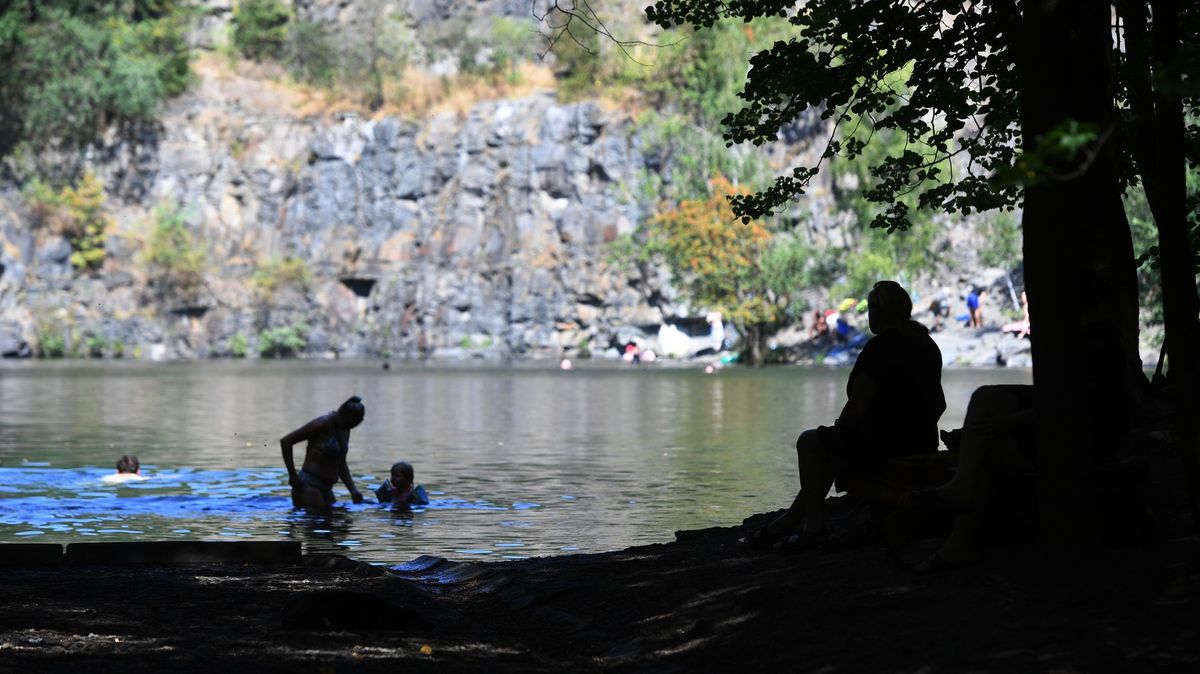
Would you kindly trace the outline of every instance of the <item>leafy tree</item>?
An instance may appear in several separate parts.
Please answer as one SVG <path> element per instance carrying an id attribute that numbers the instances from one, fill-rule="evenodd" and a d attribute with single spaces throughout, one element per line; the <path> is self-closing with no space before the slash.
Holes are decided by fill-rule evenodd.
<path id="1" fill-rule="evenodd" d="M 37 3 L 7 3 L 0 11 L 0 120 L 0 152 L 7 152 L 24 140 L 35 147 L 60 145 L 69 150 L 92 143 L 100 132 L 111 125 L 126 125 L 153 120 L 162 101 L 183 91 L 190 82 L 189 56 L 184 33 L 184 15 L 168 2 L 140 2 L 118 3 L 53 1 Z"/>
<path id="2" fill-rule="evenodd" d="M 960 214 L 1022 205 L 1026 279 L 1034 326 L 1034 378 L 1038 383 L 1039 461 L 1043 476 L 1047 534 L 1060 541 L 1095 542 L 1099 529 L 1090 467 L 1113 453 L 1128 427 L 1132 391 L 1137 385 L 1137 294 L 1129 226 L 1119 197 L 1135 179 L 1144 182 L 1159 234 L 1168 344 L 1179 434 L 1196 458 L 1197 424 L 1187 419 L 1200 404 L 1200 316 L 1184 172 L 1200 160 L 1199 129 L 1185 124 L 1185 111 L 1195 117 L 1200 103 L 1194 83 L 1196 64 L 1184 47 L 1197 43 L 1200 9 L 1171 0 L 1120 1 L 1119 46 L 1115 44 L 1111 4 L 1078 0 L 981 3 L 810 0 L 801 4 L 779 0 L 657 0 L 645 13 L 665 29 L 684 23 L 707 29 L 721 17 L 787 16 L 796 33 L 753 56 L 742 107 L 723 118 L 729 143 L 774 141 L 781 127 L 809 108 L 819 109 L 835 130 L 822 159 L 860 156 L 878 131 L 902 135 L 905 145 L 874 163 L 870 200 L 885 206 L 873 224 L 890 231 L 909 228 L 913 208 L 902 196 L 916 195 L 918 207 Z M 802 194 L 819 165 L 795 169 L 758 194 L 732 196 L 733 209 L 745 222 L 760 217 Z M 843 130 L 858 126 L 870 130 L 865 140 Z M 903 73 L 903 89 L 892 84 Z"/>
<path id="3" fill-rule="evenodd" d="M 685 200 L 655 217 L 648 226 L 646 251 L 651 255 L 660 255 L 671 269 L 674 282 L 693 306 L 722 311 L 736 327 L 744 339 L 743 352 L 750 364 L 756 365 L 762 362 L 766 340 L 787 317 L 787 293 L 778 291 L 794 286 L 794 280 L 786 278 L 792 270 L 785 255 L 771 256 L 772 232 L 763 221 L 754 221 L 743 227 L 729 227 L 733 216 L 726 197 L 741 192 L 725 178 L 713 178 L 711 194 L 705 199 Z"/>
<path id="4" fill-rule="evenodd" d="M 411 57 L 412 44 L 411 33 L 404 21 L 402 16 L 382 6 L 374 6 L 372 15 L 363 34 L 358 37 L 342 55 L 342 68 L 348 82 L 366 94 L 364 102 L 371 110 L 377 110 L 389 101 L 389 96 L 394 99 L 402 94 L 396 90 Z"/>
<path id="5" fill-rule="evenodd" d="M 340 66 L 340 57 L 338 51 L 324 26 L 320 23 L 304 20 L 291 23 L 280 58 L 294 77 L 301 81 L 326 87 L 334 85 Z"/>
<path id="6" fill-rule="evenodd" d="M 634 132 L 643 149 L 643 153 L 654 157 L 659 170 L 642 172 L 638 181 L 641 190 L 640 197 L 648 201 L 657 197 L 673 203 L 681 200 L 706 198 L 710 192 L 712 176 L 718 175 L 725 176 L 733 182 L 753 189 L 766 185 L 770 178 L 770 168 L 763 158 L 753 153 L 735 151 L 728 149 L 717 135 L 698 125 L 685 115 L 647 111 L 638 117 Z"/>
<path id="7" fill-rule="evenodd" d="M 531 57 L 530 40 L 533 30 L 531 21 L 500 16 L 494 18 L 489 32 L 482 35 L 463 34 L 464 25 L 452 21 L 443 34 L 432 40 L 437 46 L 454 50 L 457 54 L 460 71 L 483 76 L 493 80 L 500 77 L 511 83 L 517 83 L 520 79 L 519 64 Z"/>
<path id="8" fill-rule="evenodd" d="M 986 265 L 1010 269 L 1020 260 L 1021 250 L 1021 235 L 1019 224 L 1014 216 L 1008 212 L 1002 212 L 993 217 L 984 219 L 981 224 L 984 234 L 985 242 L 980 251 L 980 261 Z"/>
<path id="9" fill-rule="evenodd" d="M 280 57 L 288 41 L 288 25 L 292 18 L 291 9 L 279 0 L 242 0 L 235 8 L 233 20 L 233 42 L 240 52 L 248 58 L 258 60 Z"/>
<path id="10" fill-rule="evenodd" d="M 735 20 L 719 20 L 706 30 L 677 29 L 662 36 L 656 42 L 671 47 L 652 51 L 647 54 L 652 66 L 633 71 L 639 76 L 638 88 L 647 94 L 652 103 L 659 106 L 672 106 L 706 126 L 716 123 L 730 110 L 737 106 L 739 94 L 745 86 L 747 71 L 745 54 L 757 51 L 785 36 L 790 27 L 785 20 L 774 17 L 763 17 L 748 23 Z"/>

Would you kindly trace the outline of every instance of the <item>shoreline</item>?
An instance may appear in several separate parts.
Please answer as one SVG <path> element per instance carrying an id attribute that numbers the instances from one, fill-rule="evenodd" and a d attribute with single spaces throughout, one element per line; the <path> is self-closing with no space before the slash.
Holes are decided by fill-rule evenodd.
<path id="1" fill-rule="evenodd" d="M 1200 594 L 1200 538 L 1187 536 L 1070 559 L 1054 559 L 1031 543 L 994 547 L 980 564 L 938 575 L 919 575 L 890 561 L 878 545 L 792 556 L 742 551 L 734 545 L 740 526 L 677 532 L 675 541 L 609 552 L 490 562 L 421 557 L 388 570 L 342 556 L 306 555 L 300 564 L 250 565 L 240 564 L 8 567 L 0 576 L 0 593 L 8 609 L 0 613 L 0 651 L 10 671 L 68 671 L 86 663 L 89 672 L 207 671 L 216 666 L 235 671 L 385 671 L 400 665 L 422 671 L 704 671 L 751 666 L 768 671 L 1179 671 L 1200 663 L 1200 643 L 1190 626 Z M 937 541 L 919 541 L 905 553 L 911 562 L 930 554 Z M 746 520 L 751 527 L 769 515 L 760 513 Z"/>

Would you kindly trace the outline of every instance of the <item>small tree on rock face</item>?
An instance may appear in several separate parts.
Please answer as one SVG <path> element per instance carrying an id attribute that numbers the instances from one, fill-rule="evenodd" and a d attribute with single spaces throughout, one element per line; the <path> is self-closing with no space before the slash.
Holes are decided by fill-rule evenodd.
<path id="1" fill-rule="evenodd" d="M 281 0 L 243 0 L 234 11 L 233 42 L 246 57 L 257 60 L 277 57 L 283 52 L 288 38 L 288 24 L 293 16 L 290 10 Z"/>
<path id="2" fill-rule="evenodd" d="M 105 211 L 105 195 L 103 183 L 89 171 L 84 174 L 74 186 L 66 186 L 56 192 L 45 182 L 36 179 L 27 189 L 26 200 L 37 221 L 68 240 L 72 249 L 70 260 L 73 266 L 80 271 L 94 271 L 101 266 L 105 257 L 105 240 L 111 221 Z"/>
<path id="3" fill-rule="evenodd" d="M 745 340 L 743 351 L 751 364 L 761 364 L 765 339 L 784 317 L 786 303 L 771 287 L 762 271 L 762 262 L 770 247 L 772 236 L 770 229 L 761 221 L 756 220 L 744 225 L 736 225 L 727 197 L 741 192 L 721 176 L 712 181 L 711 195 L 706 199 L 687 200 L 655 217 L 649 224 L 647 248 L 650 254 L 661 256 L 671 269 L 674 282 L 693 306 L 721 310 L 736 327 Z"/>
<path id="4" fill-rule="evenodd" d="M 157 209 L 154 222 L 145 253 L 145 259 L 150 268 L 152 282 L 159 292 L 185 302 L 195 301 L 204 285 L 207 257 L 204 248 L 196 242 L 180 210 L 164 206 Z"/>

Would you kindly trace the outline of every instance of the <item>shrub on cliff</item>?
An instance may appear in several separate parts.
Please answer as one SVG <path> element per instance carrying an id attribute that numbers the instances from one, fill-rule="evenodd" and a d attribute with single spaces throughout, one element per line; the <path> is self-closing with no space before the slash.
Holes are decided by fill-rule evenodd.
<path id="1" fill-rule="evenodd" d="M 306 292 L 310 287 L 312 280 L 312 273 L 305 261 L 301 259 L 292 257 L 286 257 L 281 259 L 269 259 L 262 263 L 255 271 L 253 275 L 253 282 L 258 296 L 261 301 L 268 303 L 274 300 L 278 293 L 286 289 L 291 289 L 301 292 Z"/>
<path id="2" fill-rule="evenodd" d="M 103 183 L 90 172 L 86 172 L 75 185 L 66 185 L 56 191 L 47 181 L 36 179 L 30 183 L 25 192 L 24 198 L 34 217 L 36 223 L 67 239 L 72 249 L 70 260 L 73 266 L 80 270 L 95 270 L 101 266 L 105 257 L 105 238 L 111 222 L 105 210 L 105 196 Z"/>
<path id="3" fill-rule="evenodd" d="M 196 242 L 187 226 L 181 210 L 161 205 L 156 211 L 152 231 L 146 246 L 144 256 L 149 268 L 152 284 L 162 293 L 186 300 L 193 299 L 204 283 L 204 275 L 207 265 L 207 256 L 204 248 Z"/>
<path id="4" fill-rule="evenodd" d="M 264 358 L 280 358 L 293 356 L 303 351 L 307 346 L 308 325 L 302 321 L 291 325 L 263 330 L 259 335 L 258 348 L 260 356 Z"/>
<path id="5" fill-rule="evenodd" d="M 279 0 L 242 0 L 234 10 L 232 37 L 234 44 L 243 55 L 254 60 L 280 57 L 288 40 L 288 25 L 292 18 L 292 13 L 288 6 Z"/>

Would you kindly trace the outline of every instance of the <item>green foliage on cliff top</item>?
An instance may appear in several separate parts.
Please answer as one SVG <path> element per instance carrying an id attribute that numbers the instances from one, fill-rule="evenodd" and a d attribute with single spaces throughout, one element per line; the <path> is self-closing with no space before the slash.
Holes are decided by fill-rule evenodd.
<path id="1" fill-rule="evenodd" d="M 288 39 L 288 25 L 292 18 L 292 10 L 280 0 L 241 0 L 234 11 L 232 40 L 240 52 L 249 58 L 257 60 L 277 57 L 281 54 Z"/>
<path id="2" fill-rule="evenodd" d="M 359 11 L 364 12 L 360 30 L 350 39 L 339 39 L 322 23 L 297 18 L 291 8 L 279 0 L 245 0 L 235 11 L 232 42 L 238 53 L 253 60 L 277 62 L 300 82 L 323 87 L 376 111 L 387 103 L 395 103 L 403 94 L 402 76 L 416 44 L 403 16 L 380 4 L 364 3 Z M 460 35 L 465 44 L 473 44 L 473 38 Z"/>
<path id="3" fill-rule="evenodd" d="M 0 139 L 0 152 L 8 152 L 21 140 L 39 148 L 48 145 L 72 149 L 91 144 L 106 127 L 153 120 L 162 101 L 183 91 L 190 81 L 189 53 L 184 34 L 184 13 L 171 2 L 148 0 L 116 3 L 52 0 L 35 3 L 9 3 L 0 13 Z"/>

